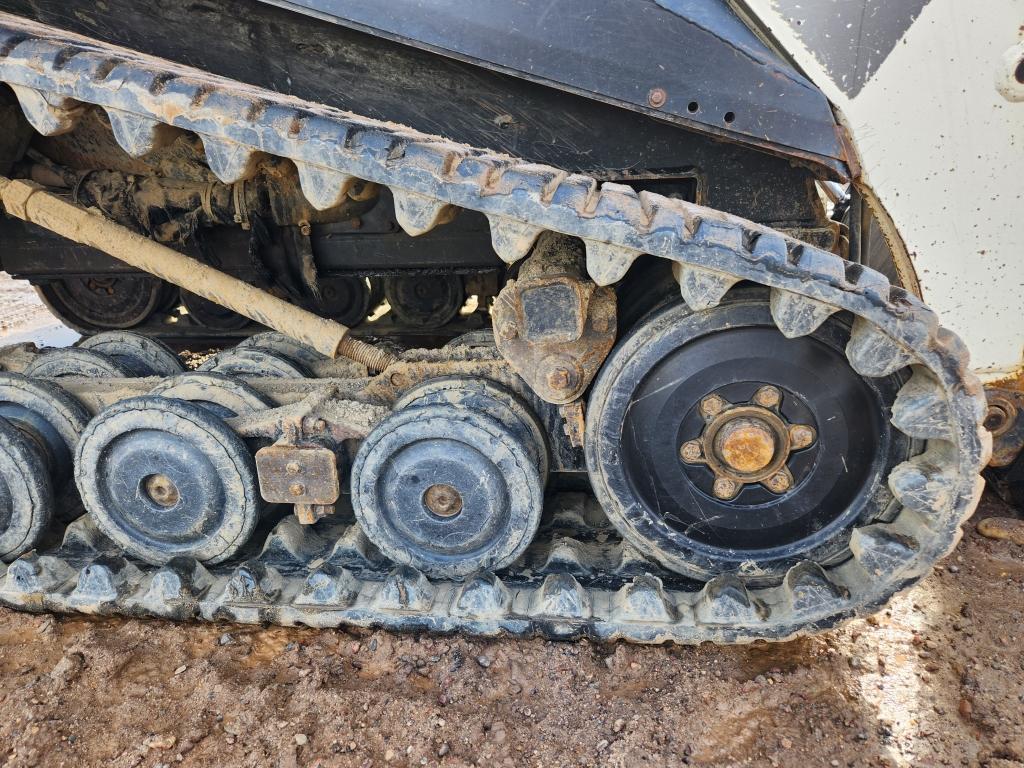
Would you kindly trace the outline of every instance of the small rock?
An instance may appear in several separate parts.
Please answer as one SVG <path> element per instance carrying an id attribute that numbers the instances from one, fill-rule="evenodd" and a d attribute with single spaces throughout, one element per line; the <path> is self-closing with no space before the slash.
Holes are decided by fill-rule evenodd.
<path id="1" fill-rule="evenodd" d="M 992 517 L 982 519 L 977 525 L 977 529 L 980 534 L 991 539 L 1010 541 L 1020 546 L 1024 546 L 1024 520 L 1006 517 Z"/>
<path id="2" fill-rule="evenodd" d="M 790 749 L 794 743 L 790 739 L 786 737 L 782 737 L 780 740 L 780 745 L 782 749 Z"/>
<path id="3" fill-rule="evenodd" d="M 479 665 L 484 668 L 489 668 L 492 663 L 491 659 L 485 655 L 479 655 L 476 660 Z"/>
<path id="4" fill-rule="evenodd" d="M 445 742 L 440 745 L 437 751 L 437 757 L 443 757 L 449 753 L 450 749 L 449 743 Z"/>
<path id="5" fill-rule="evenodd" d="M 622 730 L 625 725 L 625 720 L 622 718 L 617 718 L 613 724 L 612 729 L 614 733 L 618 733 L 622 731 Z"/>
<path id="6" fill-rule="evenodd" d="M 393 762 L 396 758 L 396 754 L 394 750 L 390 749 L 385 751 L 384 757 L 384 761 L 387 763 Z"/>
<path id="7" fill-rule="evenodd" d="M 173 675 L 176 676 L 181 674 L 186 671 L 187 667 L 188 666 L 183 664 L 174 670 Z"/>
<path id="8" fill-rule="evenodd" d="M 294 739 L 295 743 L 299 746 L 305 746 L 308 742 L 308 735 L 301 733 L 295 734 Z"/>
<path id="9" fill-rule="evenodd" d="M 225 633 L 220 636 L 218 641 L 219 645 L 223 646 L 235 644 L 235 640 L 233 636 L 229 633 Z"/>
<path id="10" fill-rule="evenodd" d="M 64 655 L 49 674 L 50 678 L 60 686 L 65 686 L 74 681 L 81 673 L 85 666 L 85 660 L 83 654 L 76 652 L 72 652 Z"/>
<path id="11" fill-rule="evenodd" d="M 143 747 L 148 750 L 156 749 L 163 750 L 172 748 L 177 742 L 176 736 L 169 734 L 164 735 L 152 735 L 143 742 Z"/>
<path id="12" fill-rule="evenodd" d="M 973 706 L 970 700 L 966 698 L 962 698 L 959 703 L 958 710 L 960 716 L 966 720 L 970 720 L 973 713 Z"/>
<path id="13" fill-rule="evenodd" d="M 601 752 L 605 750 L 609 745 L 609 740 L 603 739 L 597 743 L 596 747 L 596 751 Z"/>

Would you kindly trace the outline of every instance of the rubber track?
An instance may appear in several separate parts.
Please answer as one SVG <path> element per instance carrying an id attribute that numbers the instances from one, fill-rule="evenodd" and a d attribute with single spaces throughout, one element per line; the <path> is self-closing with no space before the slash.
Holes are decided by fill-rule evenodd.
<path id="1" fill-rule="evenodd" d="M 831 313 L 844 309 L 856 317 L 847 357 L 861 375 L 883 376 L 910 365 L 914 373 L 893 408 L 893 422 L 903 432 L 928 441 L 926 452 L 895 468 L 887 482 L 902 507 L 891 519 L 856 528 L 850 540 L 851 559 L 826 571 L 810 562 L 795 566 L 777 586 L 748 589 L 736 575 L 722 575 L 703 585 L 680 586 L 657 568 L 640 575 L 607 571 L 587 580 L 547 558 L 532 575 L 482 576 L 466 584 L 432 583 L 408 568 L 361 569 L 293 555 L 313 533 L 283 522 L 251 565 L 212 574 L 193 563 L 160 570 L 127 561 L 99 546 L 87 519 L 70 526 L 64 545 L 50 554 L 30 554 L 8 567 L 0 583 L 0 601 L 31 610 L 106 612 L 322 626 L 349 624 L 490 634 L 584 635 L 641 642 L 740 642 L 787 639 L 877 609 L 952 550 L 979 497 L 992 439 L 980 426 L 985 403 L 980 384 L 969 371 L 967 350 L 918 299 L 876 272 L 756 224 L 699 206 L 521 161 L 229 81 L 0 14 L 0 80 L 12 84 L 31 123 L 44 134 L 68 130 L 85 102 L 105 108 L 119 143 L 134 156 L 160 144 L 168 124 L 200 135 L 212 170 L 227 183 L 249 174 L 261 152 L 294 160 L 304 192 L 313 204 L 329 208 L 358 179 L 388 186 L 394 195 L 399 222 L 412 234 L 446 221 L 451 205 L 481 211 L 490 218 L 495 249 L 507 262 L 521 258 L 546 228 L 584 239 L 588 270 L 595 281 L 607 285 L 621 278 L 636 257 L 646 252 L 674 261 L 683 297 L 695 311 L 715 305 L 741 279 L 771 287 L 773 317 L 789 337 L 810 333 Z M 609 563 L 580 545 L 580 568 L 600 571 Z M 542 534 L 532 549 L 560 550 L 552 534 Z"/>

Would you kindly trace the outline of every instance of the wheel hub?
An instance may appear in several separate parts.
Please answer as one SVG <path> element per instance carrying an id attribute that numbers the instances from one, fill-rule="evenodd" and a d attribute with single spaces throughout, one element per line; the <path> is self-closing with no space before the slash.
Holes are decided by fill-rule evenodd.
<path id="1" fill-rule="evenodd" d="M 446 518 L 456 517 L 462 510 L 463 506 L 462 496 L 456 488 L 449 484 L 441 483 L 429 486 L 424 493 L 423 500 L 424 505 L 430 512 L 439 517 Z"/>
<path id="2" fill-rule="evenodd" d="M 771 385 L 759 388 L 747 403 L 731 404 L 719 394 L 709 394 L 701 400 L 699 410 L 706 423 L 700 437 L 684 442 L 680 449 L 680 457 L 685 464 L 705 464 L 714 474 L 713 492 L 716 497 L 725 500 L 734 498 L 745 485 L 758 483 L 773 493 L 783 494 L 793 486 L 795 480 L 786 465 L 791 453 L 809 447 L 816 439 L 816 430 L 812 425 L 789 423 L 779 410 L 783 392 Z"/>

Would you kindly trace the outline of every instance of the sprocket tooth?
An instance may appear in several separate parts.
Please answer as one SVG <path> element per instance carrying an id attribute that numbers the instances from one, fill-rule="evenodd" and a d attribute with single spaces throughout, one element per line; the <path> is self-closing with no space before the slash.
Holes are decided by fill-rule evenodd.
<path id="1" fill-rule="evenodd" d="M 555 573 L 547 576 L 533 598 L 533 615 L 566 619 L 588 619 L 592 614 L 592 607 L 589 594 L 572 575 Z"/>
<path id="2" fill-rule="evenodd" d="M 457 592 L 451 611 L 452 615 L 477 620 L 498 619 L 507 615 L 511 609 L 512 601 L 512 594 L 499 577 L 490 572 L 483 572 L 469 579 Z"/>
<path id="3" fill-rule="evenodd" d="M 399 224 L 405 232 L 411 236 L 417 236 L 425 233 L 442 224 L 449 223 L 457 213 L 458 209 L 454 206 L 441 200 L 395 187 L 392 191 L 394 201 L 396 218 Z"/>
<path id="4" fill-rule="evenodd" d="M 877 326 L 861 317 L 857 317 L 854 321 L 850 339 L 846 348 L 846 355 L 852 367 L 861 375 L 867 377 L 885 377 L 909 365 L 913 360 L 912 355 Z"/>
<path id="5" fill-rule="evenodd" d="M 260 556 L 260 560 L 297 565 L 305 565 L 323 553 L 326 548 L 326 543 L 311 527 L 300 523 L 294 515 L 289 515 L 281 520 L 274 528 L 266 540 Z"/>
<path id="6" fill-rule="evenodd" d="M 613 597 L 613 612 L 612 619 L 618 621 L 644 623 L 652 622 L 659 623 L 674 623 L 677 619 L 677 611 L 665 592 L 661 578 L 644 573 L 634 578 L 632 582 L 621 587 Z"/>
<path id="7" fill-rule="evenodd" d="M 908 382 L 899 391 L 893 405 L 891 421 L 900 431 L 909 436 L 922 439 L 936 439 L 952 441 L 953 437 L 951 412 L 942 385 L 932 373 L 922 366 L 915 366 L 913 374 Z"/>
<path id="8" fill-rule="evenodd" d="M 769 615 L 768 605 L 752 595 L 740 578 L 730 574 L 722 574 L 706 583 L 699 596 L 695 608 L 696 619 L 699 623 L 711 625 L 748 625 L 765 621 Z"/>
<path id="9" fill-rule="evenodd" d="M 132 157 L 141 157 L 170 144 L 177 132 L 173 127 L 161 122 L 126 111 L 107 107 L 106 111 L 115 138 L 118 144 Z"/>
<path id="10" fill-rule="evenodd" d="M 672 269 L 679 284 L 682 297 L 690 308 L 695 311 L 712 308 L 718 305 L 729 289 L 739 281 L 737 277 L 710 269 L 679 263 L 674 263 Z"/>
<path id="11" fill-rule="evenodd" d="M 233 184 L 248 178 L 253 175 L 257 161 L 257 152 L 248 146 L 228 140 L 204 136 L 202 138 L 206 156 L 207 164 L 220 181 L 226 184 Z"/>
<path id="12" fill-rule="evenodd" d="M 512 264 L 523 258 L 529 253 L 537 239 L 544 230 L 540 227 L 515 220 L 489 214 L 488 218 L 490 225 L 492 245 L 497 255 L 507 264 Z"/>
<path id="13" fill-rule="evenodd" d="M 368 539 L 358 524 L 353 524 L 347 527 L 343 535 L 337 539 L 329 554 L 325 559 L 329 563 L 345 567 L 372 568 L 381 562 L 382 557 L 376 548 Z"/>
<path id="14" fill-rule="evenodd" d="M 31 551 L 8 565 L 5 575 L 0 583 L 0 593 L 22 597 L 57 591 L 73 577 L 75 572 L 64 560 L 48 555 L 39 556 Z"/>
<path id="15" fill-rule="evenodd" d="M 410 565 L 401 565 L 392 570 L 384 581 L 373 602 L 375 608 L 395 612 L 412 612 L 423 613 L 430 609 L 435 599 L 436 589 L 422 572 Z"/>
<path id="16" fill-rule="evenodd" d="M 599 241 L 585 240 L 587 272 L 597 285 L 606 286 L 617 282 L 624 277 L 636 259 L 642 254 L 638 251 Z"/>
<path id="17" fill-rule="evenodd" d="M 29 87 L 15 84 L 9 84 L 17 97 L 27 120 L 37 132 L 45 136 L 56 136 L 68 133 L 74 129 L 85 110 L 85 106 L 73 100 L 54 94 L 48 94 Z"/>
<path id="18" fill-rule="evenodd" d="M 77 582 L 69 597 L 69 602 L 79 610 L 88 613 L 100 610 L 103 605 L 115 602 L 121 597 L 128 594 L 140 583 L 142 576 L 141 571 L 132 563 L 121 557 L 102 557 L 80 569 Z"/>
<path id="19" fill-rule="evenodd" d="M 843 586 L 831 580 L 822 567 L 816 563 L 805 561 L 794 566 L 787 571 L 783 585 L 793 611 L 797 613 L 815 613 L 834 605 L 839 601 L 848 599 L 849 591 Z"/>
<path id="20" fill-rule="evenodd" d="M 854 529 L 850 541 L 850 548 L 857 562 L 873 579 L 886 580 L 907 569 L 920 546 L 915 538 L 887 529 L 885 524 L 874 524 Z"/>
<path id="21" fill-rule="evenodd" d="M 298 161 L 296 165 L 303 194 L 308 202 L 317 210 L 327 210 L 337 207 L 346 201 L 349 192 L 358 181 L 357 177 L 336 170 Z"/>
<path id="22" fill-rule="evenodd" d="M 894 467 L 890 473 L 888 480 L 889 487 L 896 499 L 907 508 L 928 515 L 946 507 L 954 502 L 957 489 L 957 458 L 951 443 L 930 443 L 927 451 Z"/>
<path id="23" fill-rule="evenodd" d="M 770 293 L 770 308 L 775 324 L 786 338 L 797 338 L 812 333 L 829 317 L 837 311 L 838 307 L 822 301 L 777 288 L 773 288 Z"/>
<path id="24" fill-rule="evenodd" d="M 296 605 L 311 606 L 329 606 L 335 608 L 349 607 L 355 600 L 359 591 L 359 582 L 349 570 L 324 563 L 309 574 L 294 601 Z"/>
<path id="25" fill-rule="evenodd" d="M 197 605 L 199 600 L 213 584 L 213 578 L 203 565 L 193 558 L 179 557 L 170 561 L 153 574 L 148 587 L 141 600 L 141 607 L 148 612 L 160 615 L 168 613 L 168 606 L 185 605 Z"/>
<path id="26" fill-rule="evenodd" d="M 249 561 L 238 566 L 230 576 L 224 591 L 224 603 L 236 605 L 273 603 L 282 591 L 283 580 L 281 574 L 274 568 L 255 561 Z"/>

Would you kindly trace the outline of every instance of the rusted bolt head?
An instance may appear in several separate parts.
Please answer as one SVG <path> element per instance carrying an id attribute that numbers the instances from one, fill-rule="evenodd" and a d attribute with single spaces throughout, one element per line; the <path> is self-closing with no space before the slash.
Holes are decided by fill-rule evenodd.
<path id="1" fill-rule="evenodd" d="M 792 449 L 801 449 L 810 446 L 814 441 L 816 437 L 815 429 L 807 425 L 799 425 L 793 425 L 790 429 L 790 441 Z"/>
<path id="2" fill-rule="evenodd" d="M 301 496 L 305 494 L 306 490 L 305 486 L 301 483 L 294 483 L 289 486 L 289 492 L 292 496 L 297 497 Z"/>
<path id="3" fill-rule="evenodd" d="M 719 477 L 714 481 L 713 492 L 716 497 L 722 499 L 730 499 L 734 497 L 738 490 L 738 484 L 734 481 L 728 478 L 723 477 Z"/>
<path id="4" fill-rule="evenodd" d="M 987 412 L 983 424 L 986 429 L 995 434 L 1000 434 L 1006 431 L 1011 424 L 1013 419 L 1009 409 L 1001 403 L 990 403 L 988 407 Z"/>
<path id="5" fill-rule="evenodd" d="M 595 313 L 591 319 L 591 326 L 596 333 L 606 333 L 612 328 L 612 318 L 604 313 Z"/>
<path id="6" fill-rule="evenodd" d="M 774 433 L 768 425 L 756 418 L 737 418 L 731 420 L 719 429 L 714 440 L 715 452 L 730 469 L 746 474 L 756 473 L 769 465 L 775 456 L 776 445 Z"/>
<path id="7" fill-rule="evenodd" d="M 573 390 L 579 385 L 579 375 L 577 371 L 566 365 L 557 365 L 549 371 L 547 378 L 547 383 L 550 388 L 557 392 L 565 392 Z"/>
<path id="8" fill-rule="evenodd" d="M 510 321 L 505 322 L 500 324 L 497 330 L 499 337 L 504 340 L 510 340 L 516 338 L 518 335 L 518 328 L 514 322 Z"/>
<path id="9" fill-rule="evenodd" d="M 407 379 L 405 374 L 401 372 L 395 372 L 389 375 L 389 380 L 392 385 L 398 388 L 404 388 L 407 384 Z"/>
<path id="10" fill-rule="evenodd" d="M 172 480 L 163 474 L 152 474 L 143 479 L 143 490 L 150 499 L 161 507 L 174 507 L 178 502 L 180 497 L 178 489 Z"/>
<path id="11" fill-rule="evenodd" d="M 781 393 L 776 387 L 770 386 L 763 386 L 754 394 L 753 401 L 757 404 L 766 408 L 772 408 L 778 405 L 781 400 Z"/>
<path id="12" fill-rule="evenodd" d="M 462 511 L 463 501 L 460 493 L 451 485 L 442 483 L 429 486 L 424 493 L 423 502 L 426 508 L 435 515 L 448 518 L 456 516 Z"/>
<path id="13" fill-rule="evenodd" d="M 648 104 L 653 108 L 661 108 L 667 102 L 667 93 L 663 88 L 657 87 L 650 90 L 648 96 Z"/>
<path id="14" fill-rule="evenodd" d="M 707 417 L 711 417 L 716 415 L 722 411 L 727 405 L 726 401 L 718 395 L 709 395 L 702 400 L 700 406 L 701 412 Z"/>
<path id="15" fill-rule="evenodd" d="M 702 447 L 699 440 L 692 440 L 683 444 L 680 449 L 680 456 L 682 460 L 688 463 L 693 463 L 699 461 L 702 457 Z"/>
<path id="16" fill-rule="evenodd" d="M 300 470 L 300 465 L 296 462 L 289 462 L 285 468 L 286 473 L 290 475 L 295 475 L 299 474 Z"/>
<path id="17" fill-rule="evenodd" d="M 789 489 L 791 483 L 789 475 L 784 472 L 778 472 L 767 480 L 766 483 L 767 487 L 772 491 L 776 493 L 782 493 Z"/>
<path id="18" fill-rule="evenodd" d="M 299 228 L 302 235 L 308 237 L 311 233 L 311 225 L 307 222 L 300 222 Z"/>

